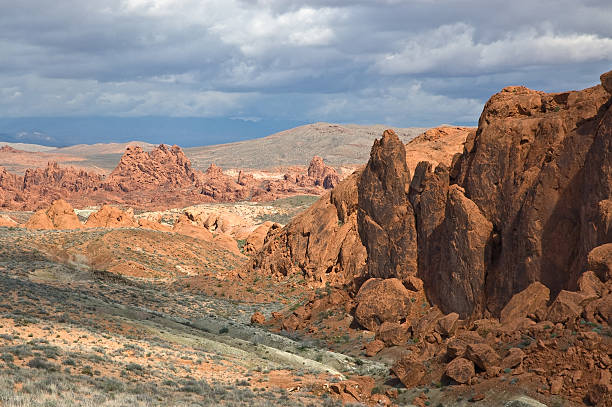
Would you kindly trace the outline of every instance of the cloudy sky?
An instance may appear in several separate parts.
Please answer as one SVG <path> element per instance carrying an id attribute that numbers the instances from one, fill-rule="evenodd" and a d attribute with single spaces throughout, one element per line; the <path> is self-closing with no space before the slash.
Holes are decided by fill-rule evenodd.
<path id="1" fill-rule="evenodd" d="M 584 88 L 596 84 L 600 73 L 612 69 L 612 2 L 608 0 L 370 0 L 103 0 L 0 0 L 0 115 L 2 119 L 40 117 L 66 118 L 101 117 L 139 118 L 143 116 L 237 120 L 247 123 L 299 123 L 321 121 L 348 123 L 382 123 L 400 127 L 436 125 L 442 123 L 475 124 L 486 98 L 506 85 L 518 84 L 549 91 Z"/>

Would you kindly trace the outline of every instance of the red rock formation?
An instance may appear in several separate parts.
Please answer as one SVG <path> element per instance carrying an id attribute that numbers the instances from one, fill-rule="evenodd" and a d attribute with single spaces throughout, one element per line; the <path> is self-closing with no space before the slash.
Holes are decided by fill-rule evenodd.
<path id="1" fill-rule="evenodd" d="M 371 151 L 370 159 L 360 178 L 358 186 L 358 208 L 357 216 L 360 238 L 368 253 L 368 272 L 370 276 L 382 278 L 395 277 L 404 278 L 417 273 L 417 251 L 413 209 L 408 200 L 408 193 L 410 181 L 410 174 L 406 164 L 406 155 L 404 145 L 392 130 L 386 130 L 380 140 L 375 141 Z"/>
<path id="2" fill-rule="evenodd" d="M 86 227 L 94 228 L 98 227 L 107 228 L 132 227 L 138 227 L 138 223 L 135 219 L 132 213 L 125 212 L 118 208 L 108 205 L 104 205 L 100 210 L 90 215 L 85 224 Z"/>
<path id="3" fill-rule="evenodd" d="M 60 199 L 53 202 L 51 206 L 45 210 L 40 210 L 33 214 L 30 218 L 24 225 L 26 228 L 35 229 L 78 229 L 82 227 L 80 222 L 71 205 L 65 201 Z"/>
<path id="4" fill-rule="evenodd" d="M 68 193 L 79 193 L 83 194 L 97 189 L 99 184 L 102 179 L 101 175 L 80 170 L 70 167 L 61 167 L 55 162 L 49 162 L 46 168 L 28 169 L 25 173 L 23 183 L 23 188 L 25 192 L 36 192 L 40 191 L 41 195 L 47 192 L 52 192 L 57 194 Z"/>
<path id="5" fill-rule="evenodd" d="M 367 276 L 407 278 L 415 273 L 422 279 L 428 298 L 445 313 L 456 312 L 463 318 L 477 318 L 484 315 L 498 315 L 512 297 L 537 280 L 549 288 L 553 299 L 563 290 L 576 289 L 580 275 L 587 269 L 587 256 L 592 249 L 612 242 L 612 107 L 610 85 L 611 72 L 601 76 L 602 84 L 582 91 L 548 94 L 521 87 L 508 87 L 492 97 L 485 106 L 476 133 L 468 130 L 463 153 L 436 166 L 420 162 L 408 189 L 410 178 L 403 145 L 388 131 L 376 142 L 366 169 L 347 180 L 284 228 L 268 238 L 261 253 L 253 259 L 252 268 L 281 273 L 302 272 L 309 276 L 358 288 Z M 358 240 L 352 233 L 340 233 L 341 228 L 357 212 Z M 347 238 L 352 239 L 349 247 L 356 250 L 359 263 L 351 262 L 339 244 Z M 598 260 L 595 270 L 601 279 L 609 279 L 610 267 L 600 265 L 608 260 Z M 559 309 L 571 307 L 565 293 L 560 300 Z M 367 252 L 367 271 L 362 267 L 363 249 Z M 440 138 L 442 131 L 424 137 Z"/>
<path id="6" fill-rule="evenodd" d="M 322 186 L 326 189 L 330 189 L 335 187 L 339 182 L 340 178 L 335 169 L 324 164 L 324 162 L 322 158 L 318 156 L 314 156 L 311 161 L 308 168 L 307 176 L 312 179 L 315 186 Z"/>
<path id="7" fill-rule="evenodd" d="M 164 187 L 168 188 L 182 188 L 192 186 L 196 179 L 196 175 L 192 168 L 189 160 L 178 146 L 169 147 L 162 144 L 150 152 L 146 152 L 138 146 L 128 147 L 117 166 L 105 180 L 104 185 L 106 190 L 128 192 L 138 190 Z"/>
<path id="8" fill-rule="evenodd" d="M 0 215 L 0 227 L 16 227 L 20 225 L 14 220 L 8 216 L 6 215 Z"/>
<path id="9" fill-rule="evenodd" d="M 368 177 L 375 185 L 369 185 L 364 180 L 360 190 L 358 186 L 362 179 L 363 170 L 357 171 L 343 181 L 329 194 L 324 196 L 307 210 L 293 219 L 290 224 L 268 236 L 261 252 L 253 258 L 250 268 L 285 275 L 296 272 L 302 272 L 309 278 L 317 281 L 350 286 L 356 290 L 370 276 L 388 277 L 399 276 L 407 283 L 416 271 L 416 242 L 413 236 L 411 246 L 402 241 L 404 237 L 400 227 L 401 221 L 411 225 L 409 204 L 406 193 L 409 172 L 405 164 L 401 164 L 400 156 L 411 154 L 402 150 L 402 145 L 390 131 L 373 151 L 375 157 L 368 171 Z M 368 254 L 363 238 L 370 238 L 370 251 L 380 262 L 372 265 L 371 275 L 364 264 Z M 440 153 L 439 159 L 450 163 L 453 155 L 458 152 L 458 144 L 454 141 L 444 154 Z M 424 148 L 422 139 L 413 144 L 409 143 L 405 149 L 419 155 Z M 358 210 L 360 202 L 369 202 L 367 212 L 361 209 L 362 224 L 358 225 Z M 394 160 L 395 170 L 388 170 L 384 168 L 388 159 Z M 392 215 L 386 214 L 375 206 L 384 203 Z M 393 174 L 401 174 L 402 182 L 393 180 Z M 388 177 L 384 182 L 378 180 L 378 176 L 384 176 L 387 171 Z M 412 253 L 410 259 L 402 258 L 401 253 Z M 464 139 L 472 129 L 463 128 Z M 389 229 L 379 236 L 375 233 L 383 228 Z M 361 230 L 362 226 L 372 225 L 371 230 Z M 401 203 L 405 208 L 394 208 L 395 203 Z M 394 256 L 392 260 L 387 257 L 392 251 Z"/>
<path id="10" fill-rule="evenodd" d="M 199 193 L 216 201 L 226 201 L 224 202 L 243 200 L 248 199 L 252 192 L 248 185 L 246 186 L 241 185 L 229 176 L 224 174 L 221 168 L 212 163 L 203 175 L 202 173 L 198 179 Z M 242 181 L 245 181 L 244 175 Z"/>

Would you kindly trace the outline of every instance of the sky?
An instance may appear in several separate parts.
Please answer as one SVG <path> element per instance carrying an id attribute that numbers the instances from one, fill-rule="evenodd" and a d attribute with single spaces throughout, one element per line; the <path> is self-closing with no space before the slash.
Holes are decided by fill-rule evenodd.
<path id="1" fill-rule="evenodd" d="M 580 89 L 598 84 L 600 74 L 612 69 L 612 1 L 608 0 L 370 0 L 104 0 L 0 0 L 0 139 L 38 140 L 48 144 L 107 141 L 164 139 L 188 146 L 260 136 L 301 124 L 319 121 L 366 124 L 387 124 L 394 127 L 433 126 L 440 124 L 475 124 L 487 99 L 506 85 L 522 85 L 545 91 Z"/>

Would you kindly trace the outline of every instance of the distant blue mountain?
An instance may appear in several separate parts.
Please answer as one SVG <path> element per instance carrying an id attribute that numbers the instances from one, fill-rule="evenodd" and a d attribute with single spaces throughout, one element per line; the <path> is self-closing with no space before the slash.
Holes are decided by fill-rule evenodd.
<path id="1" fill-rule="evenodd" d="M 86 144 L 116 142 L 127 142 L 133 140 L 138 140 L 156 144 L 162 143 L 179 145 L 183 147 L 188 147 L 218 144 L 263 137 L 284 130 L 305 124 L 305 122 L 284 120 L 262 120 L 258 121 L 224 118 L 182 118 L 160 117 L 137 117 L 131 118 L 109 117 L 26 117 L 24 118 L 0 118 L 0 141 L 39 144 L 49 146 L 60 147 L 77 144 Z"/>

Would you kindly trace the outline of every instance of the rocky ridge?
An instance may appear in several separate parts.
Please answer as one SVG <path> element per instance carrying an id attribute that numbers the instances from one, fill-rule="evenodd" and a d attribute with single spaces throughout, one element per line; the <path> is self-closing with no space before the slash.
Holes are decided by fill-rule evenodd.
<path id="1" fill-rule="evenodd" d="M 142 208 L 160 208 L 179 207 L 208 202 L 232 202 L 244 200 L 266 201 L 299 194 L 321 195 L 327 189 L 333 188 L 339 181 L 340 177 L 334 169 L 325 165 L 319 157 L 314 158 L 306 175 L 296 170 L 284 176 L 284 180 L 259 180 L 240 171 L 237 178 L 226 174 L 218 167 L 213 164 L 204 172 L 194 170 L 189 160 L 178 146 L 169 147 L 163 144 L 148 152 L 137 146 L 128 146 L 115 169 L 107 176 L 70 167 L 61 167 L 55 162 L 49 162 L 45 168 L 26 169 L 24 176 L 10 173 L 0 167 L 0 207 L 15 210 L 35 210 L 47 207 L 53 200 L 64 199 L 76 206 L 89 206 L 109 203 Z"/>
<path id="2" fill-rule="evenodd" d="M 288 225 L 267 235 L 262 251 L 249 264 L 251 272 L 276 275 L 303 274 L 310 283 L 330 284 L 352 299 L 341 306 L 362 327 L 376 333 L 375 341 L 365 349 L 371 357 L 389 346 L 403 346 L 412 352 L 397 359 L 392 371 L 407 388 L 445 378 L 456 384 L 489 384 L 506 373 L 537 384 L 537 394 L 558 395 L 600 406 L 611 403 L 610 353 L 612 223 L 610 213 L 612 194 L 612 72 L 602 75 L 600 85 L 580 91 L 549 94 L 520 87 L 508 87 L 492 97 L 485 106 L 476 132 L 467 131 L 463 150 L 446 163 L 419 162 L 411 175 L 405 146 L 391 130 L 374 143 L 367 167 L 349 177 Z M 324 297 L 307 302 L 282 320 L 282 329 L 313 331 L 312 324 L 339 306 Z M 410 304 L 426 299 L 418 311 Z M 381 287 L 384 282 L 395 282 L 394 289 Z M 483 400 L 484 394 L 474 396 L 474 401 Z"/>

